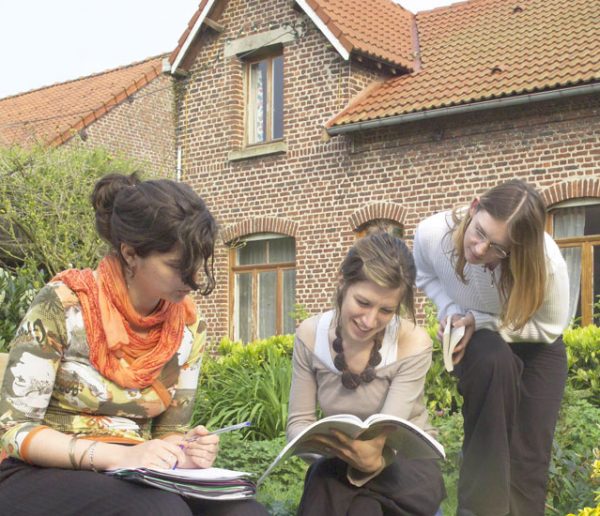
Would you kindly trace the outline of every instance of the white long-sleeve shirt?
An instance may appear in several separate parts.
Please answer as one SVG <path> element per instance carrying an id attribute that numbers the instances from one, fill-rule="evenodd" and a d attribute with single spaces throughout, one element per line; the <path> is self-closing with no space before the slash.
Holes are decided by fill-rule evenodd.
<path id="1" fill-rule="evenodd" d="M 440 212 L 423 220 L 418 226 L 415 237 L 413 250 L 417 271 L 416 284 L 437 306 L 439 320 L 444 320 L 448 315 L 472 313 L 475 319 L 475 330 L 486 328 L 498 332 L 506 342 L 537 342 L 550 343 L 557 339 L 568 325 L 569 309 L 569 287 L 566 263 L 557 245 L 549 235 L 545 234 L 545 245 L 547 276 L 547 284 L 543 304 L 522 329 L 515 331 L 501 326 L 500 317 L 502 303 L 497 286 L 501 272 L 502 262 L 492 272 L 481 265 L 465 264 L 465 284 L 456 274 L 452 259 L 453 244 L 451 232 L 453 225 L 451 212 Z"/>

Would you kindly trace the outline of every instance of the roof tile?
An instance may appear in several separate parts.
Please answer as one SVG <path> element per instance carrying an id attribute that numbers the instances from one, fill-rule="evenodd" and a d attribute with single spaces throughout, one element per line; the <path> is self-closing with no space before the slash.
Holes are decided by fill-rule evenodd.
<path id="1" fill-rule="evenodd" d="M 416 14 L 420 44 L 421 71 L 388 80 L 365 97 L 358 98 L 327 125 L 340 125 L 394 116 L 412 112 L 573 85 L 600 80 L 600 1 L 586 0 L 471 0 Z M 501 70 L 492 73 L 495 66 Z M 518 5 L 521 11 L 513 9 Z"/>
<path id="2" fill-rule="evenodd" d="M 339 32 L 333 32 L 338 39 L 343 36 L 352 44 L 351 50 L 364 54 L 370 57 L 403 67 L 412 70 L 414 61 L 412 36 L 414 16 L 411 12 L 390 0 L 312 0 L 308 2 L 312 8 L 315 3 L 319 8 L 314 10 L 322 21 L 331 28 L 330 19 Z"/>
<path id="3" fill-rule="evenodd" d="M 126 66 L 85 77 L 0 99 L 0 145 L 12 146 L 16 144 L 24 146 L 37 142 L 53 145 L 60 145 L 72 137 L 73 133 L 89 125 L 161 74 L 163 55 Z"/>

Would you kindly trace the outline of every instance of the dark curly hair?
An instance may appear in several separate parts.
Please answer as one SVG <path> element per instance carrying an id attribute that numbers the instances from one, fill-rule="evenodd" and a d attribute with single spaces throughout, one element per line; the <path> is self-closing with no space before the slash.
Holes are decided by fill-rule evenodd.
<path id="1" fill-rule="evenodd" d="M 109 243 L 124 266 L 125 262 L 120 250 L 122 243 L 130 245 L 140 257 L 145 257 L 154 252 L 161 253 L 168 252 L 176 246 L 181 247 L 182 255 L 179 267 L 183 281 L 194 290 L 200 289 L 201 295 L 208 295 L 215 287 L 214 268 L 214 249 L 217 232 L 217 224 L 202 199 L 188 185 L 165 179 L 141 181 L 136 173 L 127 176 L 120 174 L 110 174 L 105 176 L 96 183 L 91 199 L 96 216 L 96 228 L 102 239 Z M 204 272 L 205 281 L 201 286 L 196 281 L 197 273 L 201 268 Z"/>

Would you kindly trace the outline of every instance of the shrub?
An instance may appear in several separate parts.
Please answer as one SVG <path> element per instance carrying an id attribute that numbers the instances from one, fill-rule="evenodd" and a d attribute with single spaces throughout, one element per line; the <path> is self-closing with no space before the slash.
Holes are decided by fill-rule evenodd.
<path id="1" fill-rule="evenodd" d="M 588 393 L 568 387 L 565 394 L 555 434 L 548 489 L 547 507 L 551 514 L 566 514 L 574 508 L 594 504 L 594 480 L 590 476 L 596 458 L 593 450 L 600 442 L 600 409 L 589 402 L 587 398 Z"/>
<path id="2" fill-rule="evenodd" d="M 304 461 L 296 457 L 291 457 L 272 471 L 260 487 L 258 498 L 268 509 L 272 516 L 278 515 L 282 516 L 296 513 L 296 507 L 300 499 L 303 488 L 303 481 L 307 465 Z M 222 434 L 219 454 L 215 466 L 254 473 L 258 479 L 286 444 L 285 437 L 281 436 L 275 439 L 266 441 L 252 441 L 244 440 L 240 435 L 233 434 Z"/>
<path id="3" fill-rule="evenodd" d="M 596 405 L 600 407 L 600 376 L 598 372 L 600 369 L 600 328 L 594 325 L 590 325 L 585 327 L 569 328 L 564 332 L 563 336 L 567 351 L 569 371 L 568 381 L 571 386 L 578 389 L 589 389 L 592 395 L 590 399 L 594 400 Z"/>
<path id="4" fill-rule="evenodd" d="M 0 352 L 4 352 L 8 351 L 8 346 L 15 335 L 17 328 L 30 305 L 36 293 L 44 284 L 44 275 L 31 267 L 25 266 L 17 270 L 13 275 L 7 270 L 0 267 Z"/>
<path id="5" fill-rule="evenodd" d="M 68 146 L 50 149 L 41 147 L 26 151 L 18 148 L 0 149 L 0 260 L 9 265 L 26 262 L 35 264 L 53 275 L 67 268 L 95 266 L 105 247 L 96 234 L 93 211 L 89 199 L 96 181 L 106 173 L 116 171 L 128 173 L 133 171 L 133 165 L 120 159 L 115 159 L 103 150 Z"/>
<path id="6" fill-rule="evenodd" d="M 271 439 L 279 437 L 286 429 L 289 392 L 291 381 L 291 353 L 293 338 L 289 336 L 278 336 L 244 345 L 233 343 L 227 339 L 222 340 L 219 349 L 220 356 L 213 358 L 207 357 L 204 362 L 199 395 L 194 418 L 195 424 L 201 423 L 211 428 L 224 426 L 244 421 L 251 421 L 252 425 L 243 435 L 250 440 Z"/>
<path id="7" fill-rule="evenodd" d="M 433 342 L 433 349 L 432 364 L 427 374 L 425 388 L 427 404 L 427 408 L 431 414 L 448 414 L 456 412 L 462 405 L 462 397 L 459 395 L 457 387 L 457 379 L 445 370 L 443 359 L 442 347 L 437 335 L 439 324 L 436 317 L 435 307 L 430 300 L 424 306 L 424 310 L 426 318 L 425 327 L 429 335 Z"/>

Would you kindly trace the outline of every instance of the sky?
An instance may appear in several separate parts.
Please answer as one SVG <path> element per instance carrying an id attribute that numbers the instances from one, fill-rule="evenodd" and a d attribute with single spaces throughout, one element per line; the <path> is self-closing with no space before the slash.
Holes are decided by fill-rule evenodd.
<path id="1" fill-rule="evenodd" d="M 2 68 L 0 72 L 0 98 L 122 66 L 173 50 L 201 0 L 0 0 L 0 56 Z M 453 0 L 394 0 L 410 11 L 415 12 L 450 4 Z"/>

